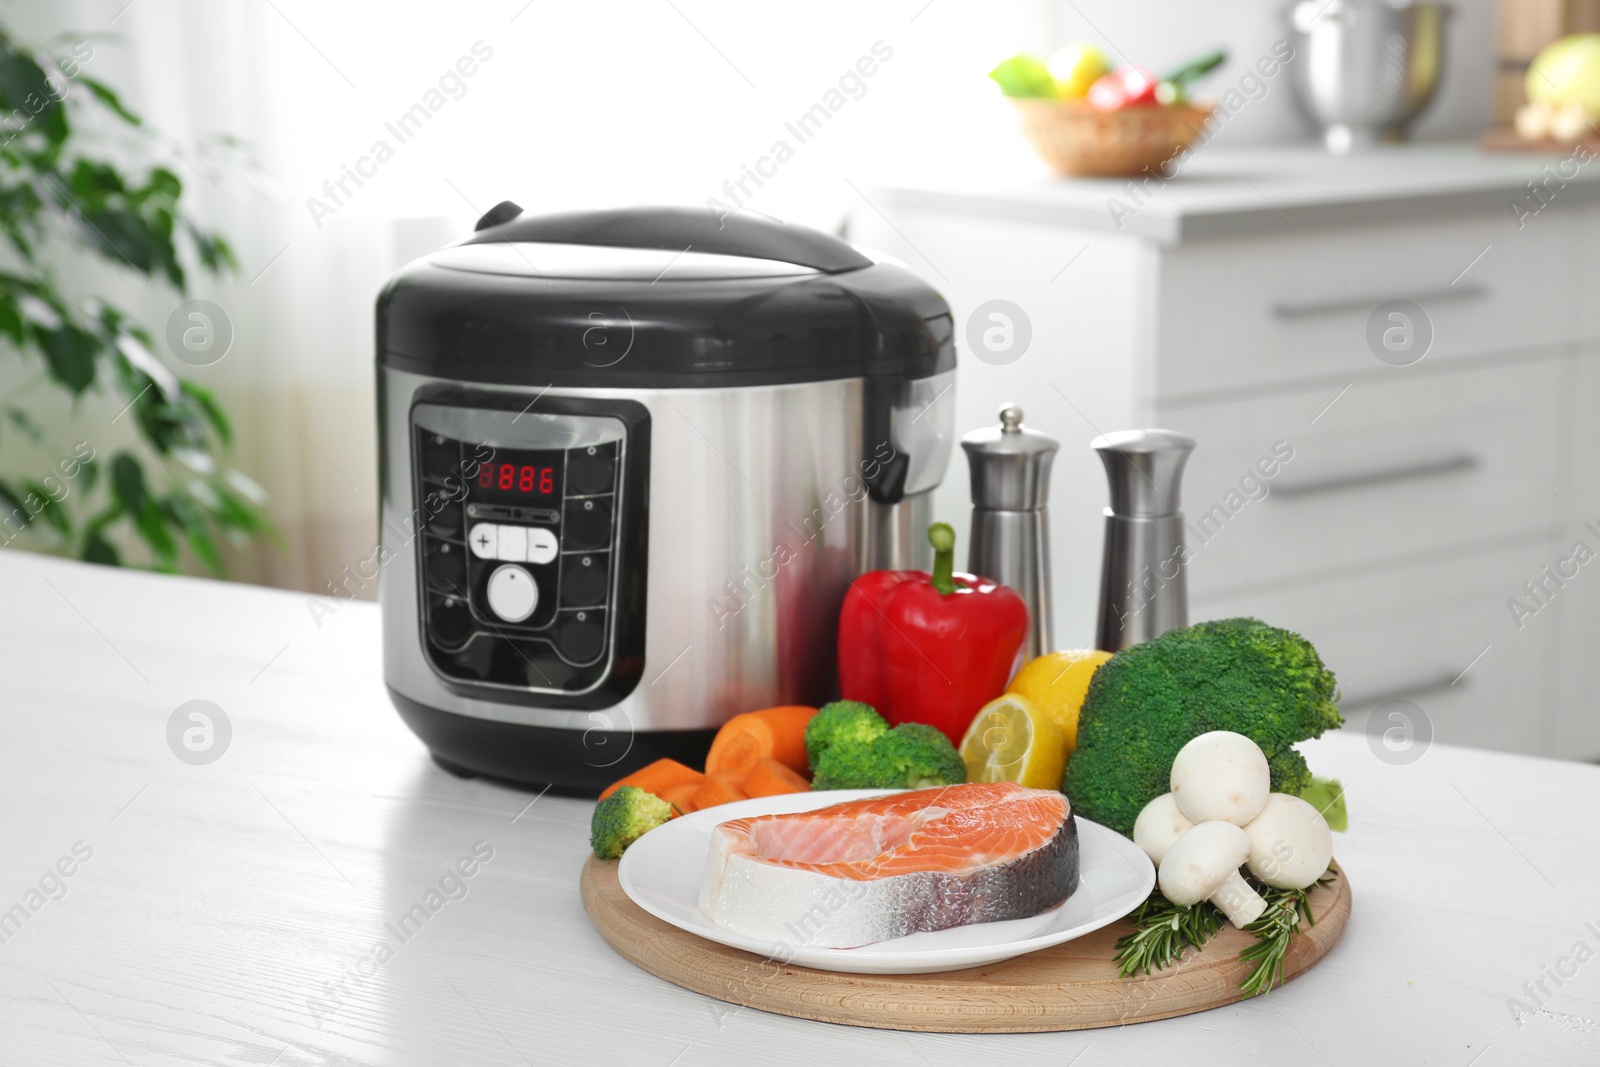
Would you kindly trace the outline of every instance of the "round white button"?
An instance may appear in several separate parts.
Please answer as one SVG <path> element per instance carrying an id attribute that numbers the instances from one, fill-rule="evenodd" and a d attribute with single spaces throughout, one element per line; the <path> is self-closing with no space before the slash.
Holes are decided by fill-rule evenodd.
<path id="1" fill-rule="evenodd" d="M 520 623 L 533 614 L 538 602 L 538 588 L 530 573 L 523 567 L 512 564 L 504 564 L 495 569 L 489 577 L 487 588 L 488 604 L 493 613 L 503 620 L 512 623 Z"/>

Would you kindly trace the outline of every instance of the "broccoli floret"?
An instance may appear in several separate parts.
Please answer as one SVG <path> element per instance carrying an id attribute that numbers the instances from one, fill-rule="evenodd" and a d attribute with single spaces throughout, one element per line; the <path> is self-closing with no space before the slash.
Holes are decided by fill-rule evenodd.
<path id="1" fill-rule="evenodd" d="M 643 834 L 669 820 L 673 813 L 672 807 L 666 800 L 634 786 L 623 786 L 597 804 L 591 819 L 591 843 L 595 855 L 603 859 L 616 859 Z"/>
<path id="2" fill-rule="evenodd" d="M 897 788 L 922 788 L 963 783 L 967 780 L 965 764 L 947 737 L 939 730 L 920 723 L 903 723 L 865 743 L 849 743 L 830 746 L 818 762 L 813 789 Z"/>
<path id="3" fill-rule="evenodd" d="M 886 776 L 881 755 L 874 751 L 872 742 L 861 744 L 831 746 L 814 765 L 812 790 L 872 788 L 888 787 L 881 779 Z"/>
<path id="4" fill-rule="evenodd" d="M 1285 747 L 1267 756 L 1273 791 L 1287 793 L 1297 796 L 1311 785 L 1313 776 L 1305 759 L 1300 753 L 1291 747 Z"/>
<path id="5" fill-rule="evenodd" d="M 823 753 L 835 745 L 866 745 L 889 731 L 888 723 L 869 705 L 860 702 L 840 700 L 824 705 L 809 722 L 804 733 L 804 742 L 809 764 L 814 772 L 819 765 Z"/>
<path id="6" fill-rule="evenodd" d="M 965 762 L 947 736 L 937 728 L 920 723 L 902 723 L 889 731 L 875 746 L 888 749 L 890 763 L 901 771 L 908 788 L 923 788 L 964 783 L 968 780 Z"/>
<path id="7" fill-rule="evenodd" d="M 1094 673 L 1080 716 L 1077 748 L 1069 759 L 1062 787 L 1077 814 L 1129 835 L 1138 813 L 1149 800 L 1169 790 L 1171 764 L 1179 749 L 1193 737 L 1212 730 L 1230 730 L 1252 738 L 1268 757 L 1273 791 L 1297 794 L 1312 778 L 1304 760 L 1291 746 L 1344 724 L 1336 705 L 1335 679 L 1309 642 L 1299 635 L 1248 617 L 1201 623 L 1171 631 L 1117 653 Z"/>

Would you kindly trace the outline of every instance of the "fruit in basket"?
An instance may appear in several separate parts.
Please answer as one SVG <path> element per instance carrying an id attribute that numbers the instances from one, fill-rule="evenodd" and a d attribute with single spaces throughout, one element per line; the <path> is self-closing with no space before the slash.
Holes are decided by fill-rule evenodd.
<path id="1" fill-rule="evenodd" d="M 1091 86 L 1112 70 L 1109 60 L 1101 50 L 1090 42 L 1078 41 L 1069 44 L 1056 52 L 1048 60 L 1047 69 L 1053 80 L 1056 95 L 1064 99 L 1082 99 L 1088 95 Z"/>
<path id="2" fill-rule="evenodd" d="M 989 72 L 988 77 L 998 85 L 1005 96 L 1013 98 L 1052 98 L 1058 95 L 1055 80 L 1045 63 L 1035 57 L 1025 54 L 1019 54 L 1000 62 Z"/>
<path id="3" fill-rule="evenodd" d="M 1098 50 L 1082 43 L 1068 46 L 1047 65 L 1028 55 L 1018 55 L 999 64 L 989 74 L 1020 113 L 1024 133 L 1042 158 L 1059 173 L 1069 175 L 1120 176 L 1161 173 L 1201 136 L 1215 108 L 1190 102 L 1190 90 L 1197 81 L 1225 61 L 1226 53 L 1216 49 L 1187 62 L 1160 79 L 1143 67 L 1126 66 L 1099 75 L 1080 96 L 1079 87 L 1095 69 Z"/>
<path id="4" fill-rule="evenodd" d="M 1145 68 L 1130 65 L 1122 67 L 1103 76 L 1091 86 L 1087 98 L 1090 106 L 1101 111 L 1112 111 L 1127 107 L 1157 104 L 1156 93 L 1158 78 Z"/>

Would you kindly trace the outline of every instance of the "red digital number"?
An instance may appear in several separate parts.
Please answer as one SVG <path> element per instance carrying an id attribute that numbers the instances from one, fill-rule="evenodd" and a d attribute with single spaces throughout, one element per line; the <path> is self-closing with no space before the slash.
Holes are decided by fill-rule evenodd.
<path id="1" fill-rule="evenodd" d="M 508 490 L 513 487 L 516 473 L 516 469 L 514 465 L 510 464 L 501 464 L 498 480 L 498 487 L 503 490 Z"/>
<path id="2" fill-rule="evenodd" d="M 520 470 L 518 485 L 519 492 L 527 493 L 533 489 L 536 473 L 535 468 L 528 466 L 523 466 Z"/>
<path id="3" fill-rule="evenodd" d="M 484 463 L 480 465 L 480 472 L 476 483 L 481 487 L 492 487 L 494 476 L 494 465 L 491 463 Z"/>
<path id="4" fill-rule="evenodd" d="M 539 479 L 539 492 L 547 496 L 553 492 L 553 468 L 547 467 L 542 469 Z"/>

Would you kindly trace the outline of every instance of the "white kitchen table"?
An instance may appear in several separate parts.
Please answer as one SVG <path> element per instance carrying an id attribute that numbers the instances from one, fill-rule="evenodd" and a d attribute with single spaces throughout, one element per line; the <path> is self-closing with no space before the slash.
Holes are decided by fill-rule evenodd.
<path id="1" fill-rule="evenodd" d="M 1315 970 L 1262 998 L 1179 1019 L 1075 1033 L 979 1036 L 854 1029 L 738 1009 L 671 986 L 623 961 L 590 926 L 576 891 L 591 803 L 454 778 L 435 767 L 390 707 L 381 679 L 378 611 L 354 602 L 317 621 L 303 595 L 60 562 L 0 551 L 6 715 L 0 774 L 5 829 L 0 857 L 0 990 L 0 1064 L 33 1067 L 55 1064 L 623 1064 L 646 1067 L 711 1063 L 835 1065 L 1110 1064 L 1595 1064 L 1600 1047 L 1600 767 L 1436 746 L 1406 767 L 1379 760 L 1363 735 L 1331 737 L 1306 747 L 1313 766 L 1347 782 L 1353 828 L 1335 843 L 1354 890 L 1355 910 L 1341 943 Z M 222 757 L 202 766 L 179 760 L 167 740 L 169 717 L 191 699 L 215 702 L 233 730 Z M 419 903 L 438 909 L 397 937 L 388 929 Z"/>

